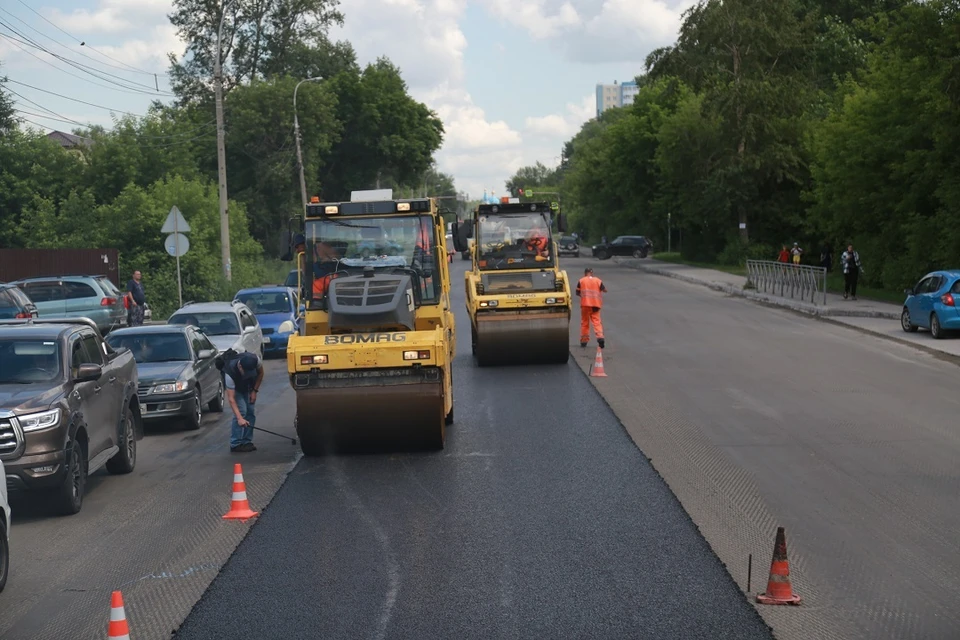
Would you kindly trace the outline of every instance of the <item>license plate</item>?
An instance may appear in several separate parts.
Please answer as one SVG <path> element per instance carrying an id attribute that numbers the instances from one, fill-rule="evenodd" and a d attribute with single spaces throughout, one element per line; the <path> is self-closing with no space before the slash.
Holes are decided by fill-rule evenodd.
<path id="1" fill-rule="evenodd" d="M 269 337 L 264 337 L 263 340 L 264 343 L 267 344 L 271 343 L 271 338 Z"/>
<path id="2" fill-rule="evenodd" d="M 140 404 L 140 407 L 141 415 L 145 414 L 147 411 L 147 405 L 145 404 Z"/>

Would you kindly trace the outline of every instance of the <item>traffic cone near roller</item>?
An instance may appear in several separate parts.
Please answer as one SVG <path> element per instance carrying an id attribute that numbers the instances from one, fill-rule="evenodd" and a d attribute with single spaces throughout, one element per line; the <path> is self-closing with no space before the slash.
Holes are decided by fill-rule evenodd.
<path id="1" fill-rule="evenodd" d="M 789 576 L 789 561 L 788 563 L 784 528 L 778 526 L 766 593 L 757 595 L 757 602 L 761 604 L 768 604 L 779 605 L 786 604 L 797 605 L 801 603 L 801 597 L 793 593 L 792 587 Z"/>
<path id="2" fill-rule="evenodd" d="M 591 366 L 589 375 L 592 377 L 608 377 L 604 370 L 602 355 L 602 349 L 598 347 L 595 359 L 595 363 Z"/>
<path id="3" fill-rule="evenodd" d="M 108 640 L 130 640 L 128 624 L 126 618 L 121 591 L 112 591 L 111 606 L 109 623 L 108 628 Z"/>
<path id="4" fill-rule="evenodd" d="M 237 463 L 234 466 L 234 472 L 231 507 L 229 511 L 223 516 L 223 519 L 239 519 L 244 521 L 258 515 L 258 512 L 251 511 L 246 492 L 245 483 L 243 478 L 241 464 Z"/>

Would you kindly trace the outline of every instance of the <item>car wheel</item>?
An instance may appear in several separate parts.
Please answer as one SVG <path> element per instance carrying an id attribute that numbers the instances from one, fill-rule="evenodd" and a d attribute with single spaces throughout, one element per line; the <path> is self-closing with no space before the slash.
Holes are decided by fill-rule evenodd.
<path id="1" fill-rule="evenodd" d="M 917 325 L 912 324 L 910 314 L 908 309 L 904 306 L 901 316 L 901 326 L 904 331 L 910 333 L 916 332 L 918 329 Z"/>
<path id="2" fill-rule="evenodd" d="M 6 523 L 0 515 L 0 592 L 2 592 L 6 583 L 9 570 L 9 547 L 6 528 Z"/>
<path id="3" fill-rule="evenodd" d="M 63 515 L 74 515 L 81 510 L 84 496 L 87 473 L 87 459 L 82 446 L 75 437 L 71 437 L 67 443 L 65 465 L 67 472 L 62 484 L 55 491 L 54 503 L 56 511 Z"/>
<path id="4" fill-rule="evenodd" d="M 211 412 L 222 412 L 224 409 L 224 381 L 222 375 L 218 381 L 218 388 L 217 395 L 209 403 L 208 407 Z"/>
<path id="5" fill-rule="evenodd" d="M 202 417 L 202 410 L 201 395 L 199 387 L 196 387 L 194 393 L 194 406 L 192 412 L 185 420 L 187 429 L 192 431 L 200 428 Z"/>
<path id="6" fill-rule="evenodd" d="M 637 249 L 633 251 L 633 257 L 637 259 L 639 259 L 643 257 L 643 252 L 639 249 Z"/>
<path id="7" fill-rule="evenodd" d="M 127 405 L 122 416 L 121 439 L 119 443 L 120 451 L 113 456 L 106 464 L 107 470 L 113 474 L 126 474 L 133 471 L 136 463 L 137 447 L 134 417 L 132 409 Z"/>
<path id="8" fill-rule="evenodd" d="M 610 257 L 607 251 L 603 250 L 599 250 L 595 255 L 596 258 L 600 260 L 605 260 L 609 258 Z"/>
<path id="9" fill-rule="evenodd" d="M 940 322 L 936 313 L 932 313 L 930 320 L 930 330 L 931 334 L 934 339 L 941 339 L 944 337 L 942 328 Z"/>
<path id="10" fill-rule="evenodd" d="M 574 255 L 574 257 L 578 258 L 580 257 L 580 253 L 578 250 Z"/>

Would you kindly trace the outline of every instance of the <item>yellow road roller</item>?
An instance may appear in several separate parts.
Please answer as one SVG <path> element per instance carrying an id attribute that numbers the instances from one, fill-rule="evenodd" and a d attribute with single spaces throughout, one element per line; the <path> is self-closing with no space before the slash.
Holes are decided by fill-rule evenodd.
<path id="1" fill-rule="evenodd" d="M 454 318 L 450 303 L 450 288 L 444 227 L 435 199 L 393 200 L 390 190 L 371 192 L 354 192 L 349 202 L 312 202 L 307 205 L 303 227 L 304 247 L 301 251 L 303 308 L 298 332 L 290 337 L 287 352 L 288 374 L 296 396 L 296 429 L 304 454 L 310 456 L 356 448 L 407 447 L 443 449 L 446 426 L 454 422 L 451 363 L 455 352 Z"/>
<path id="2" fill-rule="evenodd" d="M 465 275 L 466 305 L 471 321 L 472 351 L 479 365 L 566 362 L 569 356 L 569 332 L 572 304 L 568 275 L 558 267 L 557 249 L 552 232 L 553 222 L 561 233 L 565 231 L 565 221 L 558 209 L 545 202 L 522 203 L 516 198 L 510 198 L 504 203 L 478 205 L 472 220 L 456 223 L 454 238 L 458 250 L 469 249 L 472 255 L 472 267 Z M 473 246 L 468 248 L 467 239 L 473 236 Z"/>

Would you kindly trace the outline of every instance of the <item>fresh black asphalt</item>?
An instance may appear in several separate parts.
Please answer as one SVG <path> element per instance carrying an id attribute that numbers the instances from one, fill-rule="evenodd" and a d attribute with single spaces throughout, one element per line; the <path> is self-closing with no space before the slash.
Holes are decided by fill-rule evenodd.
<path id="1" fill-rule="evenodd" d="M 770 632 L 705 542 L 676 499 L 575 364 L 528 367 L 477 368 L 470 354 L 469 321 L 463 309 L 462 264 L 457 260 L 452 278 L 459 342 L 454 371 L 456 424 L 449 428 L 446 450 L 436 453 L 345 456 L 302 460 L 177 633 L 179 639 L 344 638 L 545 638 L 770 639 Z"/>

